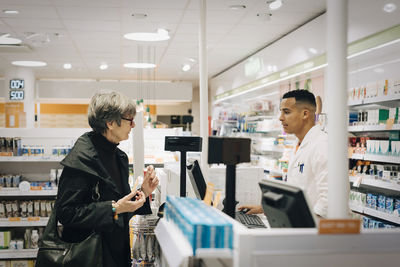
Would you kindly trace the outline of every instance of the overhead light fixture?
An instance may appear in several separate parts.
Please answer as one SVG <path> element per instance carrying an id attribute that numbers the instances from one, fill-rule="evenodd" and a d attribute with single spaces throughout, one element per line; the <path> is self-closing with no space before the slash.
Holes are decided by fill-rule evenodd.
<path id="1" fill-rule="evenodd" d="M 156 66 L 155 64 L 151 63 L 126 63 L 122 65 L 126 68 L 146 69 L 149 68 L 155 68 Z"/>
<path id="2" fill-rule="evenodd" d="M 182 67 L 182 71 L 186 72 L 190 70 L 191 68 L 192 67 L 188 64 L 184 64 Z"/>
<path id="3" fill-rule="evenodd" d="M 391 13 L 395 11 L 397 7 L 394 3 L 386 3 L 383 8 L 384 11 L 388 13 Z"/>
<path id="4" fill-rule="evenodd" d="M 196 63 L 198 61 L 196 59 L 192 58 L 188 58 L 189 61 L 193 63 Z"/>
<path id="5" fill-rule="evenodd" d="M 308 49 L 309 52 L 313 54 L 317 54 L 318 52 L 318 50 L 314 48 L 312 48 L 312 47 Z"/>
<path id="6" fill-rule="evenodd" d="M 73 66 L 69 63 L 65 63 L 64 65 L 63 63 L 63 68 L 68 70 L 69 69 L 73 68 L 71 67 Z"/>
<path id="7" fill-rule="evenodd" d="M 282 3 L 283 5 L 282 0 L 277 0 L 273 1 L 266 2 L 269 3 L 269 7 L 271 10 L 275 10 L 279 9 L 282 5 Z"/>
<path id="8" fill-rule="evenodd" d="M 168 31 L 164 29 L 160 28 L 159 28 L 156 33 L 144 32 L 128 33 L 124 35 L 124 39 L 125 38 L 129 40 L 140 41 L 162 41 L 170 39 L 170 37 Z"/>
<path id="9" fill-rule="evenodd" d="M 134 18 L 139 19 L 143 19 L 147 17 L 147 14 L 143 13 L 133 13 L 131 16 Z"/>
<path id="10" fill-rule="evenodd" d="M 382 68 L 376 68 L 372 70 L 376 73 L 384 73 L 384 69 Z"/>
<path id="11" fill-rule="evenodd" d="M 275 65 L 268 65 L 267 68 L 268 71 L 272 72 L 276 72 L 277 70 L 277 66 Z"/>
<path id="12" fill-rule="evenodd" d="M 47 63 L 46 62 L 38 61 L 13 61 L 12 64 L 17 66 L 34 67 L 42 67 L 47 65 Z"/>
<path id="13" fill-rule="evenodd" d="M 230 5 L 229 8 L 233 10 L 241 10 L 246 8 L 246 6 L 244 5 Z"/>
<path id="14" fill-rule="evenodd" d="M 104 70 L 108 69 L 108 65 L 106 63 L 102 63 L 99 67 L 99 69 Z"/>
<path id="15" fill-rule="evenodd" d="M 17 10 L 3 10 L 3 13 L 8 14 L 19 14 L 19 11 Z"/>
<path id="16" fill-rule="evenodd" d="M 20 39 L 14 38 L 9 38 L 10 34 L 5 34 L 1 36 L 0 37 L 0 44 L 3 45 L 11 45 L 20 44 L 22 41 Z"/>
<path id="17" fill-rule="evenodd" d="M 272 14 L 268 12 L 269 13 L 257 13 L 256 16 L 260 19 L 264 21 L 269 21 L 271 18 Z"/>

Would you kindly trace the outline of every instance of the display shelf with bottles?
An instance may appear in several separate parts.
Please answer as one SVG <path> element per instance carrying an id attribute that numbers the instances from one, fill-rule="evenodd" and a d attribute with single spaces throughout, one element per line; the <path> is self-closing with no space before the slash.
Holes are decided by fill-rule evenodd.
<path id="1" fill-rule="evenodd" d="M 1 174 L 0 179 L 0 230 L 2 235 L 6 237 L 0 245 L 0 259 L 35 259 L 37 252 L 37 242 L 45 227 L 54 205 L 54 201 L 57 193 L 57 182 L 60 177 L 62 170 L 60 162 L 70 150 L 77 138 L 90 129 L 49 129 L 3 128 L 1 132 L 0 170 Z"/>

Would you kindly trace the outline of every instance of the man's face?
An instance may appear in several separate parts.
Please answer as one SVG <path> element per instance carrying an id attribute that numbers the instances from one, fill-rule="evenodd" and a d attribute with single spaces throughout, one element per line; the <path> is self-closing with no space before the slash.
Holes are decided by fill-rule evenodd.
<path id="1" fill-rule="evenodd" d="M 298 108 L 296 105 L 296 101 L 294 97 L 292 98 L 286 98 L 282 100 L 280 109 L 281 113 L 279 119 L 281 121 L 283 128 L 285 132 L 291 134 L 295 134 L 299 132 L 302 128 L 304 122 L 303 119 L 304 118 L 302 109 Z"/>

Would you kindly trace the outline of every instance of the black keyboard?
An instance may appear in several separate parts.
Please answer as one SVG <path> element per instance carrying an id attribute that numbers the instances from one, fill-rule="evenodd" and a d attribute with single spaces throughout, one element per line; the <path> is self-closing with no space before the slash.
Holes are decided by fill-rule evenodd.
<path id="1" fill-rule="evenodd" d="M 257 215 L 251 214 L 246 214 L 242 212 L 239 211 L 235 213 L 235 219 L 244 225 L 248 228 L 266 228 L 266 227 L 262 221 Z"/>

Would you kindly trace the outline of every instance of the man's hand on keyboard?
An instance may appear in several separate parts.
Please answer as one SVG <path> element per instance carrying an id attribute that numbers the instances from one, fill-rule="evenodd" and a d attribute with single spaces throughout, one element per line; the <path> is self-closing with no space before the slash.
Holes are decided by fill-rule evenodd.
<path id="1" fill-rule="evenodd" d="M 249 210 L 245 213 L 247 214 L 258 214 L 263 213 L 263 210 L 261 205 L 242 205 L 244 206 L 240 206 L 237 208 L 241 211 L 242 210 L 246 210 L 244 209 Z"/>

